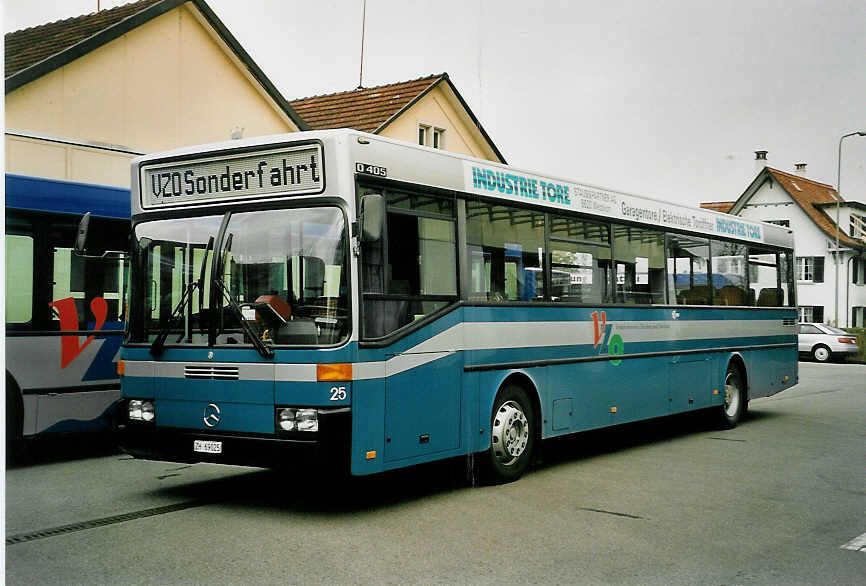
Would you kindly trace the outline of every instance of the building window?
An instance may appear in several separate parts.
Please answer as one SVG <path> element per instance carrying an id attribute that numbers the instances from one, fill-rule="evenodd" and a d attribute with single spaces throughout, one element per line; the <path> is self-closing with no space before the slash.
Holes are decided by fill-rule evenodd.
<path id="1" fill-rule="evenodd" d="M 849 230 L 852 238 L 862 239 L 866 239 L 866 216 L 851 213 L 849 219 Z"/>
<path id="2" fill-rule="evenodd" d="M 418 144 L 422 146 L 430 146 L 437 149 L 443 148 L 444 140 L 444 129 L 424 124 L 419 124 L 418 131 Z"/>
<path id="3" fill-rule="evenodd" d="M 822 323 L 824 319 L 824 310 L 823 306 L 798 306 L 799 323 Z"/>
<path id="4" fill-rule="evenodd" d="M 787 219 L 782 219 L 778 220 L 763 220 L 767 223 L 773 224 L 785 227 L 790 227 L 790 221 Z"/>
<path id="5" fill-rule="evenodd" d="M 866 284 L 866 259 L 860 258 L 854 258 L 851 262 L 851 280 L 852 284 L 861 285 Z"/>
<path id="6" fill-rule="evenodd" d="M 866 327 L 866 307 L 858 306 L 852 308 L 852 321 L 851 326 L 861 328 Z"/>
<path id="7" fill-rule="evenodd" d="M 823 283 L 824 265 L 824 257 L 797 257 L 797 280 L 818 283 Z"/>

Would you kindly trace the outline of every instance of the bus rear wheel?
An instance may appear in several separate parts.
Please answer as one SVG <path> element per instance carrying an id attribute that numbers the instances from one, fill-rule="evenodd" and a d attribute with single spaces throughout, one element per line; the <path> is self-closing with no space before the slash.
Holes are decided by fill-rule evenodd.
<path id="1" fill-rule="evenodd" d="M 497 484 L 515 481 L 525 472 L 531 460 L 536 438 L 535 417 L 533 406 L 523 388 L 512 384 L 502 388 L 496 398 L 491 416 L 491 446 L 480 458 L 482 477 L 487 483 Z"/>
<path id="2" fill-rule="evenodd" d="M 724 402 L 719 411 L 720 416 L 719 419 L 723 427 L 730 429 L 736 426 L 742 418 L 746 410 L 746 394 L 742 376 L 739 368 L 735 364 L 730 364 L 727 369 L 725 377 L 724 396 Z"/>

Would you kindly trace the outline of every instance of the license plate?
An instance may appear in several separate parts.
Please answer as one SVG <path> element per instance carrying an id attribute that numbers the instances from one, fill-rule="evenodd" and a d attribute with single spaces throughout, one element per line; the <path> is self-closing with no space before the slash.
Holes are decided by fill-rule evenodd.
<path id="1" fill-rule="evenodd" d="M 194 440 L 193 451 L 203 453 L 218 454 L 222 453 L 222 441 Z"/>

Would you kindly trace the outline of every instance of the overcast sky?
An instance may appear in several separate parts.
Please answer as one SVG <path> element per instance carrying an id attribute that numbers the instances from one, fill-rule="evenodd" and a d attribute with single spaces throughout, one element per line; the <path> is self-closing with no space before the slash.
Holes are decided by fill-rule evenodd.
<path id="1" fill-rule="evenodd" d="M 368 0 L 363 86 L 369 87 L 446 72 L 510 164 L 539 172 L 687 204 L 736 199 L 755 176 L 754 150 L 769 150 L 769 166 L 791 172 L 796 162 L 807 162 L 807 176 L 836 186 L 838 137 L 851 131 L 866 130 L 866 3 L 862 0 L 577 0 L 520 2 L 511 0 Z M 362 0 L 206 0 L 287 99 L 353 89 L 359 82 Z M 98 0 L 3 0 L 5 32 L 94 11 Z M 843 142 L 842 196 L 866 202 L 866 138 L 853 137 Z M 103 9 L 126 2 L 102 0 Z"/>

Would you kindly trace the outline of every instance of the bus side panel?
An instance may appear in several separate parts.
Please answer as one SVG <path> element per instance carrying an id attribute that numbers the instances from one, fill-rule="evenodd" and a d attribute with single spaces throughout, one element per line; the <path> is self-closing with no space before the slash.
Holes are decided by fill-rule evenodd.
<path id="1" fill-rule="evenodd" d="M 517 383 L 524 387 L 531 400 L 533 395 L 537 396 L 542 409 L 538 416 L 539 421 L 545 422 L 548 402 L 545 398 L 543 389 L 547 387 L 544 383 L 546 378 L 545 367 L 538 368 L 482 371 L 475 373 L 478 383 L 478 402 L 479 407 L 477 418 L 480 439 L 475 449 L 477 451 L 487 450 L 490 446 L 492 413 L 497 393 L 509 377 Z M 545 434 L 546 424 L 542 424 L 542 433 Z"/>
<path id="2" fill-rule="evenodd" d="M 43 433 L 89 432 L 110 429 L 112 406 L 120 397 L 120 383 L 112 364 L 120 338 L 108 339 L 95 339 L 85 346 L 86 337 L 75 337 L 75 341 L 83 347 L 78 355 L 66 365 L 62 367 L 60 347 L 61 336 L 6 336 L 6 367 L 22 392 L 23 422 L 22 432 L 25 437 Z M 102 388 L 90 390 L 86 387 L 95 385 Z M 113 385 L 117 388 L 104 388 Z"/>
<path id="3" fill-rule="evenodd" d="M 36 400 L 38 405 L 35 410 L 36 416 L 36 426 L 33 433 L 72 433 L 109 430 L 114 422 L 114 406 L 120 399 L 121 393 L 119 388 L 114 389 L 51 395 L 37 395 Z"/>
<path id="4" fill-rule="evenodd" d="M 747 351 L 743 353 L 748 372 L 747 376 L 750 399 L 769 396 L 777 393 L 796 384 L 798 376 L 797 349 L 793 348 L 783 348 Z"/>
<path id="5" fill-rule="evenodd" d="M 373 378 L 364 380 L 357 380 L 353 381 L 352 406 L 351 471 L 352 475 L 366 475 L 382 472 L 384 468 L 383 462 L 385 450 L 385 378 Z"/>
<path id="6" fill-rule="evenodd" d="M 671 400 L 668 391 L 668 358 L 661 357 L 649 359 L 616 361 L 612 360 L 579 363 L 548 367 L 548 392 L 541 392 L 547 399 L 545 412 L 550 415 L 545 423 L 545 437 L 550 437 L 669 414 Z M 709 373 L 705 374 L 709 386 Z"/>

